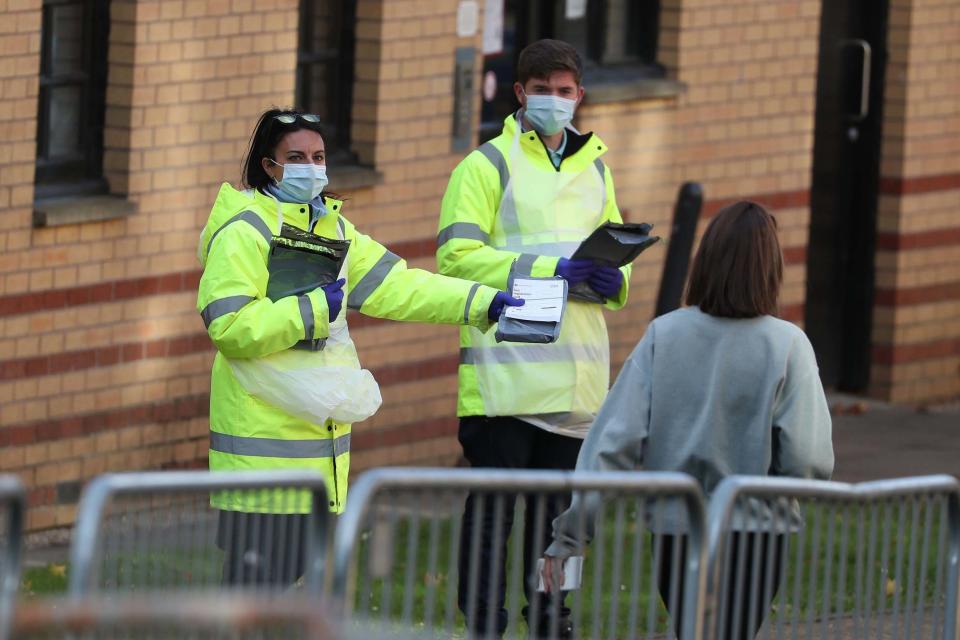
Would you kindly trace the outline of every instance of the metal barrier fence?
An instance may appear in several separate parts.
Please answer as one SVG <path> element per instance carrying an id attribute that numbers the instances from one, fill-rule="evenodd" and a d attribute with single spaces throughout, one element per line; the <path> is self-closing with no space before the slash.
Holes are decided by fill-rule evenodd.
<path id="1" fill-rule="evenodd" d="M 275 599 L 237 595 L 225 596 L 180 594 L 162 597 L 122 596 L 24 601 L 17 607 L 11 640 L 122 640 L 268 640 L 344 640 L 313 600 L 287 596 Z"/>
<path id="2" fill-rule="evenodd" d="M 209 592 L 200 594 L 177 594 L 163 597 L 104 595 L 75 599 L 41 599 L 21 602 L 16 609 L 11 640 L 341 640 L 426 640 L 432 636 L 370 626 L 353 625 L 348 629 L 310 594 L 286 594 L 272 599 L 259 594 L 225 592 L 218 594 Z"/>
<path id="3" fill-rule="evenodd" d="M 952 476 L 934 476 L 870 482 L 855 485 L 782 478 L 742 477 L 727 477 L 716 489 L 709 508 L 709 555 L 703 639 L 708 640 L 735 640 L 754 637 L 754 630 L 761 628 L 758 637 L 804 639 L 912 638 L 955 640 L 960 552 L 960 485 Z"/>
<path id="4" fill-rule="evenodd" d="M 329 519 L 324 481 L 320 474 L 304 471 L 226 473 L 199 471 L 111 474 L 98 477 L 87 486 L 79 504 L 70 556 L 69 593 L 76 598 L 91 593 L 217 588 L 230 588 L 271 592 L 285 590 L 298 580 L 309 593 L 321 593 Z"/>
<path id="5" fill-rule="evenodd" d="M 8 475 L 0 475 L 0 640 L 7 638 L 7 626 L 11 618 L 12 606 L 18 589 L 20 576 L 22 539 L 26 504 L 26 495 L 24 487 L 16 476 Z"/>
<path id="6" fill-rule="evenodd" d="M 339 519 L 334 542 L 334 594 L 342 616 L 403 625 L 456 637 L 496 635 L 503 629 L 508 637 L 549 637 L 558 636 L 569 622 L 578 638 L 650 637 L 669 632 L 670 619 L 660 600 L 660 588 L 667 585 L 663 598 L 675 612 L 683 608 L 682 639 L 698 638 L 701 613 L 705 543 L 704 505 L 699 486 L 687 475 L 668 473 L 636 473 L 572 474 L 567 472 L 396 468 L 367 472 L 353 485 L 346 513 Z M 593 528 L 593 539 L 583 555 L 581 585 L 566 596 L 569 616 L 557 615 L 560 596 L 540 594 L 530 576 L 536 577 L 537 539 L 551 539 L 551 510 L 561 510 L 572 491 L 576 499 L 600 504 L 595 527 L 582 519 L 576 526 L 578 540 Z M 687 535 L 689 551 L 681 562 L 679 546 L 669 546 L 665 520 L 678 517 Z M 506 612 L 501 612 L 496 593 L 503 592 Z"/>

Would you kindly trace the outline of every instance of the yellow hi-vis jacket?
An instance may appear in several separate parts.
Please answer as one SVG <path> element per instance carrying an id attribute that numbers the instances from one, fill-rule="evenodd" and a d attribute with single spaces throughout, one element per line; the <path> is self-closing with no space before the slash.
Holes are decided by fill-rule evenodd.
<path id="1" fill-rule="evenodd" d="M 350 454 L 351 425 L 328 420 L 326 424 L 315 424 L 293 416 L 251 395 L 239 383 L 226 359 L 261 358 L 293 347 L 301 341 L 328 337 L 330 325 L 325 293 L 320 289 L 271 301 L 266 295 L 268 280 L 268 256 L 273 235 L 279 235 L 278 206 L 284 223 L 309 231 L 310 206 L 284 203 L 255 190 L 241 192 L 223 183 L 199 242 L 198 253 L 203 269 L 196 306 L 217 349 L 211 378 L 209 466 L 211 470 L 263 470 L 312 469 L 326 478 L 330 511 L 341 512 L 345 505 Z M 374 317 L 430 323 L 467 324 L 485 330 L 491 326 L 486 313 L 496 293 L 493 288 L 408 267 L 405 261 L 360 231 L 339 214 L 343 203 L 330 198 L 324 200 L 328 213 L 319 219 L 313 231 L 316 235 L 350 240 L 346 263 L 347 290 L 341 315 L 349 308 Z M 212 506 L 225 510 L 268 513 L 301 513 L 310 510 L 306 495 L 297 498 L 222 493 L 212 496 Z"/>
<path id="2" fill-rule="evenodd" d="M 442 204 L 436 254 L 440 273 L 505 289 L 511 269 L 535 277 L 553 277 L 559 258 L 568 257 L 593 229 L 608 221 L 621 222 L 610 171 L 600 159 L 608 147 L 596 136 L 567 129 L 567 150 L 559 168 L 555 168 L 542 141 L 534 131 L 520 133 L 515 114 L 506 117 L 502 134 L 470 153 L 453 171 Z M 514 415 L 543 416 L 552 424 L 550 416 L 595 415 L 609 387 L 609 345 L 600 305 L 569 300 L 558 343 L 551 345 L 500 345 L 466 327 L 461 329 L 458 406 L 458 415 Z M 620 309 L 627 300 L 630 266 L 623 267 L 624 283 L 617 297 L 604 303 L 608 309 Z"/>

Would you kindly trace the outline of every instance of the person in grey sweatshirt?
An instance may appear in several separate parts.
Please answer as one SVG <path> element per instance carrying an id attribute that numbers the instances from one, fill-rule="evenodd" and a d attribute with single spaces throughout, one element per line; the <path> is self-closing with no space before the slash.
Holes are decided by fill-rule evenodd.
<path id="1" fill-rule="evenodd" d="M 577 460 L 576 471 L 635 470 L 685 472 L 699 482 L 708 498 L 722 478 L 734 474 L 830 479 L 834 462 L 831 419 L 812 346 L 802 329 L 775 316 L 783 277 L 783 259 L 773 216 L 757 203 L 743 201 L 720 210 L 707 227 L 694 260 L 686 295 L 686 307 L 656 318 L 625 363 L 586 438 Z M 592 533 L 600 497 L 587 493 L 574 496 L 571 506 L 553 522 L 553 543 L 546 549 L 543 576 L 547 589 L 562 583 L 561 566 L 566 557 L 581 554 Z M 780 536 L 745 532 L 747 548 L 761 544 L 764 552 L 755 557 L 767 559 L 766 545 L 772 543 L 782 550 Z M 684 555 L 683 535 L 663 535 L 662 558 L 672 558 L 675 543 Z M 658 584 L 665 603 L 672 588 L 669 563 L 664 561 Z M 761 612 L 753 629 L 738 623 L 736 638 L 753 638 L 764 617 Z M 774 589 L 759 589 L 772 599 L 783 562 L 776 556 L 772 570 Z M 771 601 L 766 599 L 755 611 L 766 612 Z M 746 618 L 742 612 L 730 612 L 726 619 Z M 750 605 L 748 597 L 737 603 L 744 609 Z M 733 549 L 742 548 L 734 533 Z M 751 569 L 767 574 L 766 566 Z M 679 610 L 671 616 L 679 621 Z"/>

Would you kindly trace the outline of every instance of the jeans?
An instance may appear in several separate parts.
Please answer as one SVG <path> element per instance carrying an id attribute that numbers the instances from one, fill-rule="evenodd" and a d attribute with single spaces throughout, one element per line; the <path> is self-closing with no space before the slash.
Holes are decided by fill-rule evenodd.
<path id="1" fill-rule="evenodd" d="M 721 599 L 716 630 L 704 630 L 704 635 L 724 640 L 752 640 L 760 629 L 779 587 L 786 556 L 786 535 L 755 532 L 732 532 L 727 540 L 729 553 L 727 566 L 722 563 L 720 569 L 727 571 L 720 591 L 725 594 Z M 680 569 L 686 562 L 686 540 L 684 536 L 663 535 L 658 576 L 658 587 L 662 598 L 673 620 L 676 634 L 680 638 L 683 609 L 682 597 L 684 582 Z M 676 583 L 674 586 L 671 566 L 675 552 L 677 557 Z"/>
<path id="2" fill-rule="evenodd" d="M 475 635 L 501 637 L 507 627 L 508 615 L 505 604 L 507 574 L 505 565 L 517 494 L 470 493 L 467 499 L 462 521 L 459 564 L 458 605 L 466 618 L 468 627 Z M 473 467 L 487 467 L 511 469 L 551 469 L 570 470 L 574 468 L 582 440 L 551 433 L 516 418 L 472 416 L 460 419 L 459 438 L 465 457 Z M 531 627 L 536 626 L 539 634 L 547 635 L 550 615 L 569 616 L 569 609 L 563 606 L 563 593 L 559 601 L 559 611 L 552 610 L 553 598 L 543 596 L 536 591 L 538 576 L 536 564 L 548 544 L 552 531 L 552 521 L 569 506 L 570 494 L 557 494 L 543 501 L 544 518 L 537 523 L 538 501 L 530 497 L 525 512 L 524 541 L 524 588 L 527 604 L 522 613 Z"/>
<path id="3" fill-rule="evenodd" d="M 221 581 L 224 586 L 249 587 L 274 586 L 280 588 L 291 586 L 305 571 L 308 514 L 299 515 L 269 514 L 220 511 L 219 515 L 216 540 L 217 546 L 225 552 Z"/>

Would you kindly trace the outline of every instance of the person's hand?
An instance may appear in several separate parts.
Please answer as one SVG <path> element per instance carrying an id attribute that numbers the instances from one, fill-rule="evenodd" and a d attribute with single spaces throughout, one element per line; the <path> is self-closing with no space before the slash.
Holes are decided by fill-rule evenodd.
<path id="1" fill-rule="evenodd" d="M 623 273 L 616 267 L 597 267 L 589 276 L 587 280 L 590 287 L 595 291 L 606 298 L 614 298 L 619 294 L 623 281 Z"/>
<path id="2" fill-rule="evenodd" d="M 506 306 L 522 306 L 526 302 L 522 299 L 514 298 L 504 291 L 498 291 L 490 305 L 487 312 L 488 318 L 492 321 L 496 321 Z"/>
<path id="3" fill-rule="evenodd" d="M 346 280 L 342 278 L 322 286 L 320 288 L 324 291 L 329 312 L 329 321 L 333 322 L 341 310 L 344 296 L 343 286 Z"/>
<path id="4" fill-rule="evenodd" d="M 554 274 L 565 279 L 570 285 L 574 285 L 586 280 L 597 267 L 595 263 L 591 260 L 581 259 L 574 259 L 560 258 Z"/>
<path id="5" fill-rule="evenodd" d="M 564 582 L 563 562 L 566 559 L 548 555 L 544 555 L 541 575 L 545 592 L 548 593 L 555 591 L 559 592 Z"/>

